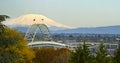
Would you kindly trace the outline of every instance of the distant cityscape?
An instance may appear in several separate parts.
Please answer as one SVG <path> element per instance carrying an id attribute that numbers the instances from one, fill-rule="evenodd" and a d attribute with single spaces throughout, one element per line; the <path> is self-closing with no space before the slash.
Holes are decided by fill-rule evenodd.
<path id="1" fill-rule="evenodd" d="M 73 33 L 52 33 L 51 36 L 52 39 L 50 41 L 52 40 L 54 42 L 68 45 L 70 46 L 66 48 L 70 48 L 69 49 L 74 51 L 77 47 L 82 46 L 83 42 L 87 42 L 85 43 L 88 44 L 89 47 L 91 52 L 94 53 L 96 52 L 98 47 L 100 44 L 101 43 L 103 43 L 104 44 L 106 49 L 108 53 L 108 54 L 113 55 L 115 51 L 118 47 L 118 45 L 120 42 L 120 34 L 87 34 Z M 40 37 L 40 34 L 36 34 L 36 36 L 37 38 Z M 42 37 L 40 40 L 44 42 L 42 39 Z M 24 35 L 25 35 L 25 33 L 21 33 Z M 40 39 L 36 39 L 35 39 L 36 41 Z"/>

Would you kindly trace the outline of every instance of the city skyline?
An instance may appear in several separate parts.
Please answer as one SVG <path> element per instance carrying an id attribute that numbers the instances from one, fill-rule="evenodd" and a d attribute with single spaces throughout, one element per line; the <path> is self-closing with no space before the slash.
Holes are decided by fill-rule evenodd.
<path id="1" fill-rule="evenodd" d="M 120 13 L 120 3 L 119 5 L 120 1 L 118 0 L 73 0 L 75 1 L 71 0 L 72 1 L 68 0 L 43 0 L 45 1 L 41 0 L 10 0 L 12 1 L 8 0 L 1 0 L 0 5 L 0 10 L 1 14 L 9 15 L 11 18 L 15 18 L 25 14 L 38 14 L 43 15 L 54 20 L 55 21 L 62 23 L 66 25 L 77 27 L 93 27 L 106 26 L 119 25 L 120 23 L 120 17 L 119 19 Z"/>

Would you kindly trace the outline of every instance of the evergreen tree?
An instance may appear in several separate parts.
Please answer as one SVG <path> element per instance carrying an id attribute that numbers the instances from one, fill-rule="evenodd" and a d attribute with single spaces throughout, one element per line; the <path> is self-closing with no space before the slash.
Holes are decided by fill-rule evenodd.
<path id="1" fill-rule="evenodd" d="M 90 51 L 88 47 L 85 43 L 84 41 L 82 48 L 80 45 L 75 51 L 76 52 L 72 52 L 71 55 L 71 61 L 69 62 L 74 63 L 93 63 L 92 59 L 93 61 L 93 57 L 90 53 Z"/>
<path id="2" fill-rule="evenodd" d="M 5 21 L 6 18 L 11 18 L 9 16 L 5 15 L 0 15 L 0 22 Z"/>
<path id="3" fill-rule="evenodd" d="M 96 53 L 96 63 L 110 63 L 106 60 L 108 60 L 107 57 L 107 52 L 104 45 L 103 44 L 102 42 L 99 46 L 98 51 Z"/>
<path id="4" fill-rule="evenodd" d="M 115 62 L 113 63 L 120 63 L 120 43 L 118 47 L 118 48 L 115 53 L 113 61 Z"/>
<path id="5" fill-rule="evenodd" d="M 1 23 L 1 22 L 6 20 L 6 18 L 11 18 L 9 16 L 5 15 L 0 15 L 0 34 L 3 33 L 4 29 L 6 26 Z"/>

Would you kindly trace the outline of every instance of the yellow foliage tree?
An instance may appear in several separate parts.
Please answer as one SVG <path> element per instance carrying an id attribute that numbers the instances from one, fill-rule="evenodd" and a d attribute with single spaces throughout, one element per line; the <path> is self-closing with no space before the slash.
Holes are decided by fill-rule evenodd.
<path id="1" fill-rule="evenodd" d="M 32 63 L 32 59 L 34 58 L 34 54 L 32 50 L 28 48 L 30 47 L 27 46 L 27 43 L 24 39 L 22 35 L 17 32 L 17 31 L 6 28 L 4 32 L 1 34 L 0 35 L 0 63 Z"/>
<path id="2" fill-rule="evenodd" d="M 64 48 L 60 49 L 57 49 L 57 50 L 53 48 L 39 48 L 41 49 L 36 48 L 34 49 L 33 49 L 35 53 L 34 63 L 69 63 L 70 57 L 70 50 Z"/>

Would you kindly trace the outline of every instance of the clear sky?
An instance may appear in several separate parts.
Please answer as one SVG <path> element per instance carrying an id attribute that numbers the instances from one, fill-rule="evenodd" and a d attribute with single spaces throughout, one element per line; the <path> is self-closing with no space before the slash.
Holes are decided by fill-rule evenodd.
<path id="1" fill-rule="evenodd" d="M 77 27 L 92 27 L 105 26 L 120 25 L 120 0 L 0 0 L 0 14 L 3 14 L 11 16 L 11 18 L 13 18 L 26 14 L 41 14 L 58 22 L 62 23 L 66 25 Z"/>

